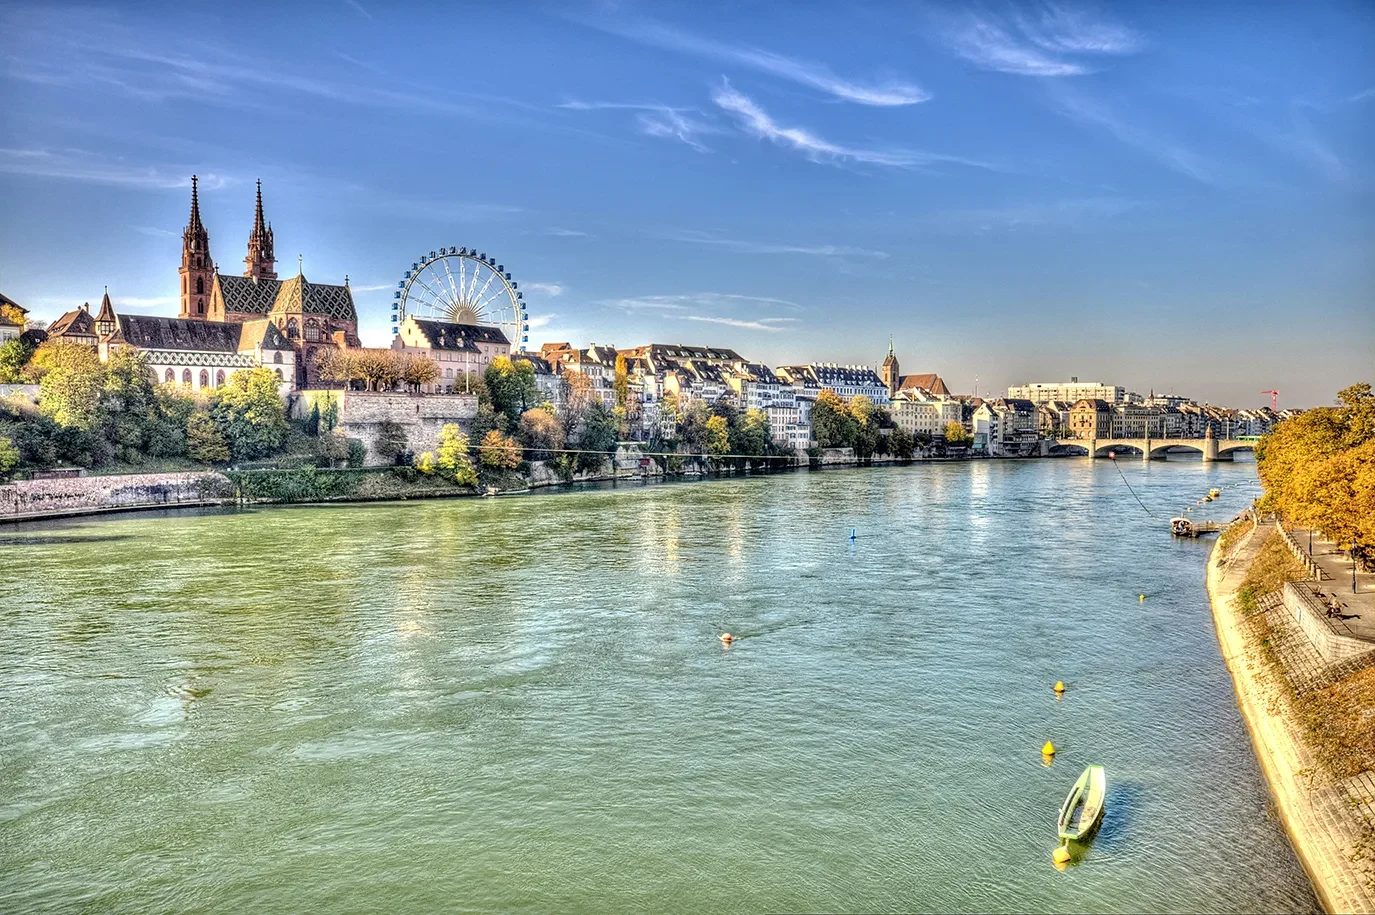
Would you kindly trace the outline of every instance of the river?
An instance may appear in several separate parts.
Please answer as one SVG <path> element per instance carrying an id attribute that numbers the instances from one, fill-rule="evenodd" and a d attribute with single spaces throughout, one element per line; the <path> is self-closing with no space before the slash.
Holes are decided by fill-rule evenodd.
<path id="1" fill-rule="evenodd" d="M 1069 459 L 921 465 L 542 493 L 498 499 L 138 514 L 0 529 L 0 911 L 278 912 L 903 910 L 1316 912 L 1317 903 L 1272 811 L 1214 634 L 1202 578 L 1210 541 L 1173 541 L 1165 519 L 1219 485 L 1225 494 L 1195 516 L 1226 520 L 1254 498 L 1254 464 L 1124 461 L 1120 469 L 1155 518 L 1149 517 L 1110 462 Z M 1086 764 L 1105 765 L 1110 789 L 1104 825 L 1085 856 L 1062 873 L 1052 866 L 1057 806 Z M 1049 739 L 1060 751 L 1046 768 L 1039 749 Z M 716 636 L 727 629 L 741 638 L 725 649 Z"/>

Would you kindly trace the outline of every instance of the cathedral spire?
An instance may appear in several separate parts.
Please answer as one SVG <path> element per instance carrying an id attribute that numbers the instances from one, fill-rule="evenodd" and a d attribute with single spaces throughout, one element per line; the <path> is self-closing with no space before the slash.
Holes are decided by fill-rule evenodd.
<path id="1" fill-rule="evenodd" d="M 208 234 L 201 220 L 198 197 L 198 176 L 193 175 L 190 215 L 183 236 L 183 254 L 179 273 L 181 277 L 181 290 L 180 317 L 204 319 L 214 265 L 210 254 Z"/>
<path id="2" fill-rule="evenodd" d="M 248 249 L 245 261 L 246 268 L 244 276 L 261 279 L 276 279 L 272 229 L 265 221 L 263 209 L 261 182 L 259 179 L 257 185 L 254 224 L 248 240 Z"/>

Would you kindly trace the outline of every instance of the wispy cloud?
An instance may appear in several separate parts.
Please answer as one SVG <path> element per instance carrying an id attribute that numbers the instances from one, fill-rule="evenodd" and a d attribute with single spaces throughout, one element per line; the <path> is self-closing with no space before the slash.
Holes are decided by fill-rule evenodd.
<path id="1" fill-rule="evenodd" d="M 528 282 L 524 284 L 523 289 L 536 292 L 549 297 L 557 297 L 563 295 L 566 289 L 563 285 L 555 283 Z"/>
<path id="2" fill-rule="evenodd" d="M 905 80 L 891 78 L 865 83 L 839 77 L 825 65 L 793 58 L 755 47 L 718 41 L 655 22 L 611 23 L 592 21 L 594 27 L 645 45 L 689 54 L 766 73 L 822 92 L 839 100 L 871 106 L 900 106 L 920 103 L 932 97 L 919 86 Z"/>
<path id="3" fill-rule="evenodd" d="M 1111 218 L 1133 210 L 1139 206 L 1138 202 L 1118 197 L 1104 196 L 1033 202 L 996 207 L 944 211 L 930 215 L 929 222 L 943 232 L 970 233 L 1064 230 L 1075 231 L 1098 227 Z"/>
<path id="4" fill-rule="evenodd" d="M 1370 99 L 1375 98 L 1375 87 L 1371 87 L 1360 92 L 1354 94 L 1350 96 L 1349 101 L 1354 102 L 1364 101 Z"/>
<path id="5" fill-rule="evenodd" d="M 605 300 L 599 304 L 629 313 L 645 311 L 676 313 L 710 311 L 716 312 L 745 309 L 753 310 L 768 309 L 800 310 L 802 306 L 795 302 L 781 298 L 731 293 L 709 292 L 700 292 L 689 294 L 665 295 L 652 295 Z"/>
<path id="6" fill-rule="evenodd" d="M 1257 132 L 1263 142 L 1314 170 L 1333 183 L 1343 183 L 1349 180 L 1350 173 L 1345 163 L 1319 133 L 1306 113 L 1313 107 L 1302 103 L 1295 103 L 1290 106 L 1290 122 L 1287 129 L 1258 128 Z"/>
<path id="7" fill-rule="evenodd" d="M 546 228 L 544 234 L 555 237 L 582 238 L 588 238 L 595 237 L 586 232 L 554 226 Z"/>
<path id="8" fill-rule="evenodd" d="M 1125 26 L 1095 17 L 1083 11 L 1047 3 L 1034 14 L 1016 13 L 1003 17 L 970 12 L 949 23 L 944 30 L 946 42 L 956 54 L 986 69 L 1029 76 L 1050 77 L 1076 76 L 1092 72 L 1094 68 L 1082 59 L 1092 55 L 1125 55 L 1139 50 L 1144 42 L 1137 34 Z"/>
<path id="9" fill-rule="evenodd" d="M 368 20 L 372 20 L 373 16 L 356 0 L 343 0 L 344 4 L 363 16 Z"/>
<path id="10" fill-rule="evenodd" d="M 886 252 L 845 245 L 807 245 L 761 242 L 721 237 L 698 231 L 662 232 L 660 236 L 669 240 L 713 246 L 748 254 L 793 254 L 845 258 L 873 258 L 882 259 L 890 256 Z"/>
<path id="11" fill-rule="evenodd" d="M 192 167 L 135 166 L 122 160 L 83 150 L 67 149 L 22 149 L 0 148 L 0 172 L 12 174 L 136 188 L 155 189 L 189 188 Z M 232 180 L 220 174 L 201 172 L 200 182 L 203 190 L 213 190 L 224 186 Z"/>
<path id="12" fill-rule="evenodd" d="M 717 324 L 739 328 L 775 332 L 786 329 L 787 324 L 796 320 L 792 318 L 766 318 L 752 321 L 723 317 L 700 315 L 669 316 L 672 317 L 680 317 L 684 320 Z"/>
<path id="13" fill-rule="evenodd" d="M 1080 93 L 1059 89 L 1049 94 L 1052 106 L 1060 113 L 1069 118 L 1105 131 L 1123 143 L 1138 149 L 1170 168 L 1203 183 L 1212 183 L 1215 179 L 1213 167 L 1205 158 L 1161 132 L 1147 129 L 1130 122 L 1126 117 L 1105 103 Z"/>
<path id="14" fill-rule="evenodd" d="M 553 313 L 533 316 L 529 318 L 527 322 L 531 330 L 546 328 L 558 315 Z"/>
<path id="15" fill-rule="evenodd" d="M 711 151 L 698 137 L 707 134 L 722 133 L 721 129 L 694 116 L 701 114 L 696 109 L 651 103 L 588 102 L 575 100 L 562 103 L 559 108 L 582 111 L 607 110 L 626 110 L 635 112 L 639 131 L 647 136 L 677 139 L 698 152 Z"/>
<path id="16" fill-rule="evenodd" d="M 843 145 L 829 141 L 802 127 L 783 127 L 751 99 L 733 88 L 727 80 L 723 80 L 722 85 L 713 92 L 712 99 L 716 105 L 736 117 L 742 129 L 755 136 L 801 153 L 815 163 L 840 164 L 848 162 L 896 167 L 915 167 L 944 162 L 991 168 L 989 164 L 958 157 L 900 148 L 879 149 Z"/>
<path id="17" fill-rule="evenodd" d="M 179 233 L 163 228 L 149 226 L 133 225 L 128 226 L 138 233 L 154 237 L 176 237 Z"/>
<path id="18" fill-rule="evenodd" d="M 351 285 L 351 291 L 355 293 L 371 292 L 396 289 L 396 283 L 381 283 L 379 284 L 357 285 Z"/>

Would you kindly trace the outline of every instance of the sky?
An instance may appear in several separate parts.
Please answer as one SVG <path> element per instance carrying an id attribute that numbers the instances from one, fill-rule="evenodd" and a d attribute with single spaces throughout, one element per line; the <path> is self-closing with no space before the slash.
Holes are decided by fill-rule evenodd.
<path id="1" fill-rule="evenodd" d="M 417 256 L 442 246 L 474 246 L 500 259 L 527 295 L 532 342 L 728 345 L 754 361 L 878 364 L 892 339 L 904 372 L 939 372 L 956 392 L 1000 393 L 1008 384 L 1078 378 L 1255 407 L 1278 388 L 1282 407 L 1330 403 L 1339 387 L 1375 377 L 1375 53 L 1375 3 L 1031 4 L 385 3 L 367 0 L 267 5 L 183 3 L 3 4 L 0 17 L 0 290 L 47 320 L 108 290 L 120 311 L 174 315 L 191 174 L 200 175 L 202 213 L 221 272 L 241 274 L 257 178 L 275 234 L 279 273 L 290 276 L 299 254 L 309 280 L 352 283 L 365 344 L 388 344 L 391 291 Z"/>

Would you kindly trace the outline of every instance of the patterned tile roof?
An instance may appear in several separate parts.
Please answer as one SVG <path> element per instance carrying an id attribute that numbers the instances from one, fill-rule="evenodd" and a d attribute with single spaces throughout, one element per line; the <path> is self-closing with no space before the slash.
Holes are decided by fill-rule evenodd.
<path id="1" fill-rule="evenodd" d="M 238 353 L 242 328 L 240 324 L 163 317 L 120 314 L 117 320 L 126 342 L 141 349 L 205 352 Z"/>
<path id="2" fill-rule="evenodd" d="M 272 321 L 266 318 L 240 323 L 239 349 L 241 352 L 260 347 L 265 350 L 289 351 L 295 349 Z"/>
<path id="3" fill-rule="evenodd" d="M 357 316 L 350 288 L 345 285 L 317 284 L 309 282 L 301 275 L 280 282 L 280 289 L 271 310 L 275 313 L 287 312 L 323 315 L 340 320 L 356 322 Z"/>
<path id="4" fill-rule="evenodd" d="M 272 309 L 283 281 L 216 274 L 213 281 L 220 291 L 226 312 L 267 315 Z"/>

